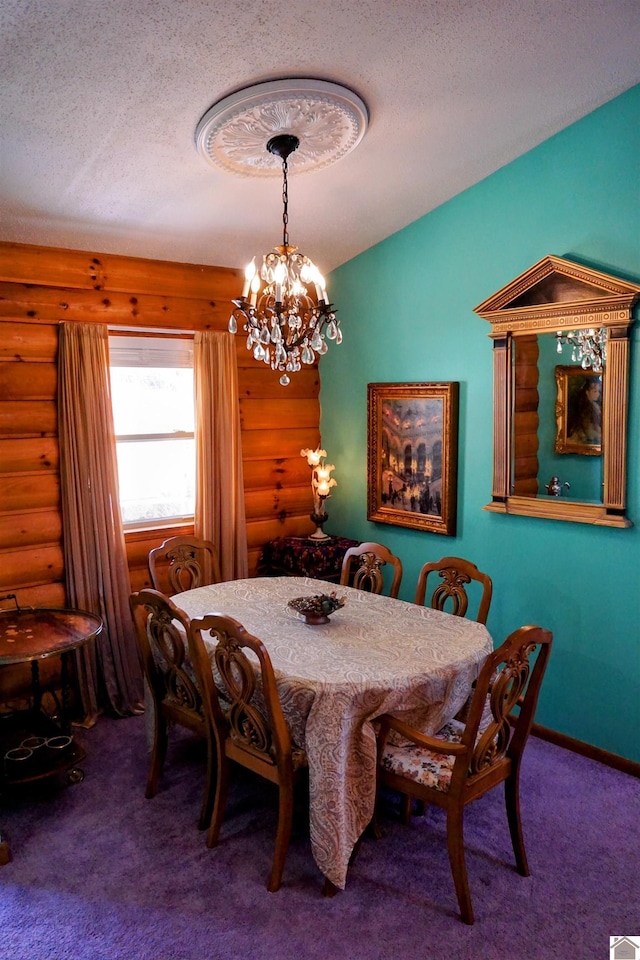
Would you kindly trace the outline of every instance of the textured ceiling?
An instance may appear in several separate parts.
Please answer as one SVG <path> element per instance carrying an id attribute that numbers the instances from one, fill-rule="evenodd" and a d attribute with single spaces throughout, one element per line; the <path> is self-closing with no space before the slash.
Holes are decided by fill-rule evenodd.
<path id="1" fill-rule="evenodd" d="M 0 239 L 200 263 L 239 266 L 281 241 L 281 198 L 278 180 L 246 179 L 208 165 L 195 150 L 195 126 L 211 104 L 243 86 L 280 77 L 316 77 L 347 84 L 363 98 L 371 114 L 367 134 L 354 151 L 326 169 L 289 177 L 289 237 L 326 272 L 396 231 L 640 81 L 640 3 L 636 0 L 293 0 L 288 5 L 274 0 L 53 0 L 0 0 Z"/>

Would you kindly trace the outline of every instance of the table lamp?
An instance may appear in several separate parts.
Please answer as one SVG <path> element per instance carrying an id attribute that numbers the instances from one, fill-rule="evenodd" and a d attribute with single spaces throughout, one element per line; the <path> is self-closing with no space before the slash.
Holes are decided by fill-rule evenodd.
<path id="1" fill-rule="evenodd" d="M 311 482 L 314 501 L 314 511 L 309 517 L 316 526 L 316 530 L 308 539 L 321 540 L 330 539 L 329 535 L 323 531 L 322 526 L 328 519 L 328 515 L 325 510 L 325 502 L 330 496 L 330 489 L 337 485 L 337 481 L 329 475 L 335 469 L 334 465 L 326 464 L 324 459 L 327 455 L 325 450 L 319 448 L 315 450 L 307 449 L 301 450 L 301 456 L 306 457 L 308 463 L 312 470 Z"/>

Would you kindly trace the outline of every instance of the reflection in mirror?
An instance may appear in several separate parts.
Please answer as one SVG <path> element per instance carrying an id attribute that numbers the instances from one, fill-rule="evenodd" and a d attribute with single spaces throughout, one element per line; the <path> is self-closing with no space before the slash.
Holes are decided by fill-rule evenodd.
<path id="1" fill-rule="evenodd" d="M 549 254 L 475 308 L 475 312 L 492 324 L 494 384 L 493 464 L 492 500 L 484 508 L 493 512 L 621 527 L 633 525 L 626 515 L 626 476 L 628 400 L 629 328 L 633 322 L 632 309 L 640 296 L 640 285 Z"/>
<path id="2" fill-rule="evenodd" d="M 514 338 L 512 357 L 513 409 L 512 422 L 511 495 L 555 498 L 559 496 L 572 501 L 603 502 L 602 437 L 603 374 L 583 369 L 580 363 L 562 363 L 557 351 L 555 334 L 531 334 Z"/>

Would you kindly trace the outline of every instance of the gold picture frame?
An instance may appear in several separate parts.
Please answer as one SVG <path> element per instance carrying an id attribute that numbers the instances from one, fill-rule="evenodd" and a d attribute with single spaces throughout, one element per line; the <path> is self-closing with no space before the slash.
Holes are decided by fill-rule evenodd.
<path id="1" fill-rule="evenodd" d="M 441 382 L 437 383 L 368 383 L 368 436 L 367 515 L 369 520 L 455 537 L 457 506 L 457 459 L 459 382 Z"/>
<path id="2" fill-rule="evenodd" d="M 556 392 L 555 412 L 557 427 L 554 452 L 558 454 L 575 454 L 593 456 L 602 455 L 602 405 L 603 375 L 594 373 L 591 369 L 583 369 L 578 366 L 555 366 Z"/>

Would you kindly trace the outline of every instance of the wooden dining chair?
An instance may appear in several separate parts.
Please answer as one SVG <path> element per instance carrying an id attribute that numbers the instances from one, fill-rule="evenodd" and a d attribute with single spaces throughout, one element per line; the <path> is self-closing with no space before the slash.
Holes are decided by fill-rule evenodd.
<path id="1" fill-rule="evenodd" d="M 299 777 L 308 766 L 305 751 L 293 745 L 280 701 L 271 659 L 262 641 L 247 632 L 233 617 L 211 614 L 191 621 L 189 637 L 191 656 L 202 687 L 210 722 L 214 730 L 217 744 L 218 774 L 214 805 L 207 840 L 209 848 L 217 845 L 226 805 L 231 761 L 247 768 L 277 786 L 279 795 L 278 822 L 274 856 L 267 886 L 270 893 L 279 890 L 292 827 L 294 787 Z M 216 642 L 213 652 L 213 672 L 203 637 L 203 632 Z"/>
<path id="2" fill-rule="evenodd" d="M 177 594 L 197 587 L 221 582 L 221 577 L 218 553 L 214 543 L 188 534 L 167 539 L 158 547 L 151 550 L 148 557 L 149 569 L 154 589 L 170 594 Z"/>
<path id="3" fill-rule="evenodd" d="M 393 578 L 389 592 L 390 597 L 397 598 L 403 572 L 401 560 L 396 556 L 384 545 L 374 542 L 364 542 L 348 549 L 344 556 L 341 570 L 340 585 L 348 585 L 380 595 L 384 589 L 384 576 L 381 568 L 389 563 L 394 569 Z"/>
<path id="4" fill-rule="evenodd" d="M 464 852 L 463 821 L 465 806 L 501 783 L 505 784 L 506 811 L 518 872 L 525 877 L 529 875 L 520 815 L 519 780 L 522 756 L 530 731 L 552 643 L 552 633 L 537 626 L 524 626 L 514 632 L 485 661 L 479 676 L 466 722 L 450 721 L 434 736 L 426 735 L 390 715 L 382 716 L 378 744 L 378 785 L 388 787 L 427 803 L 433 803 L 447 810 L 447 842 L 450 863 L 462 919 L 470 925 L 474 921 Z M 395 731 L 401 739 L 389 738 L 390 731 Z M 485 710 L 487 699 L 491 709 Z"/>
<path id="5" fill-rule="evenodd" d="M 436 583 L 429 599 L 429 605 L 433 608 L 459 616 L 466 616 L 469 608 L 469 597 L 465 586 L 473 581 L 480 584 L 482 590 L 475 618 L 478 623 L 486 624 L 492 597 L 492 582 L 490 577 L 479 570 L 475 564 L 465 559 L 456 557 L 445 557 L 438 561 L 425 563 L 419 574 L 415 598 L 415 604 L 424 605 L 427 592 L 427 582 L 431 574 L 437 573 L 442 582 Z"/>
<path id="6" fill-rule="evenodd" d="M 152 752 L 145 795 L 149 799 L 155 796 L 167 754 L 170 725 L 179 724 L 205 739 L 207 748 L 207 764 L 205 790 L 198 828 L 205 829 L 210 825 L 215 791 L 216 765 L 216 749 L 213 729 L 187 652 L 189 617 L 169 599 L 157 590 L 145 589 L 130 596 L 130 604 L 135 625 L 138 651 L 154 715 Z"/>

